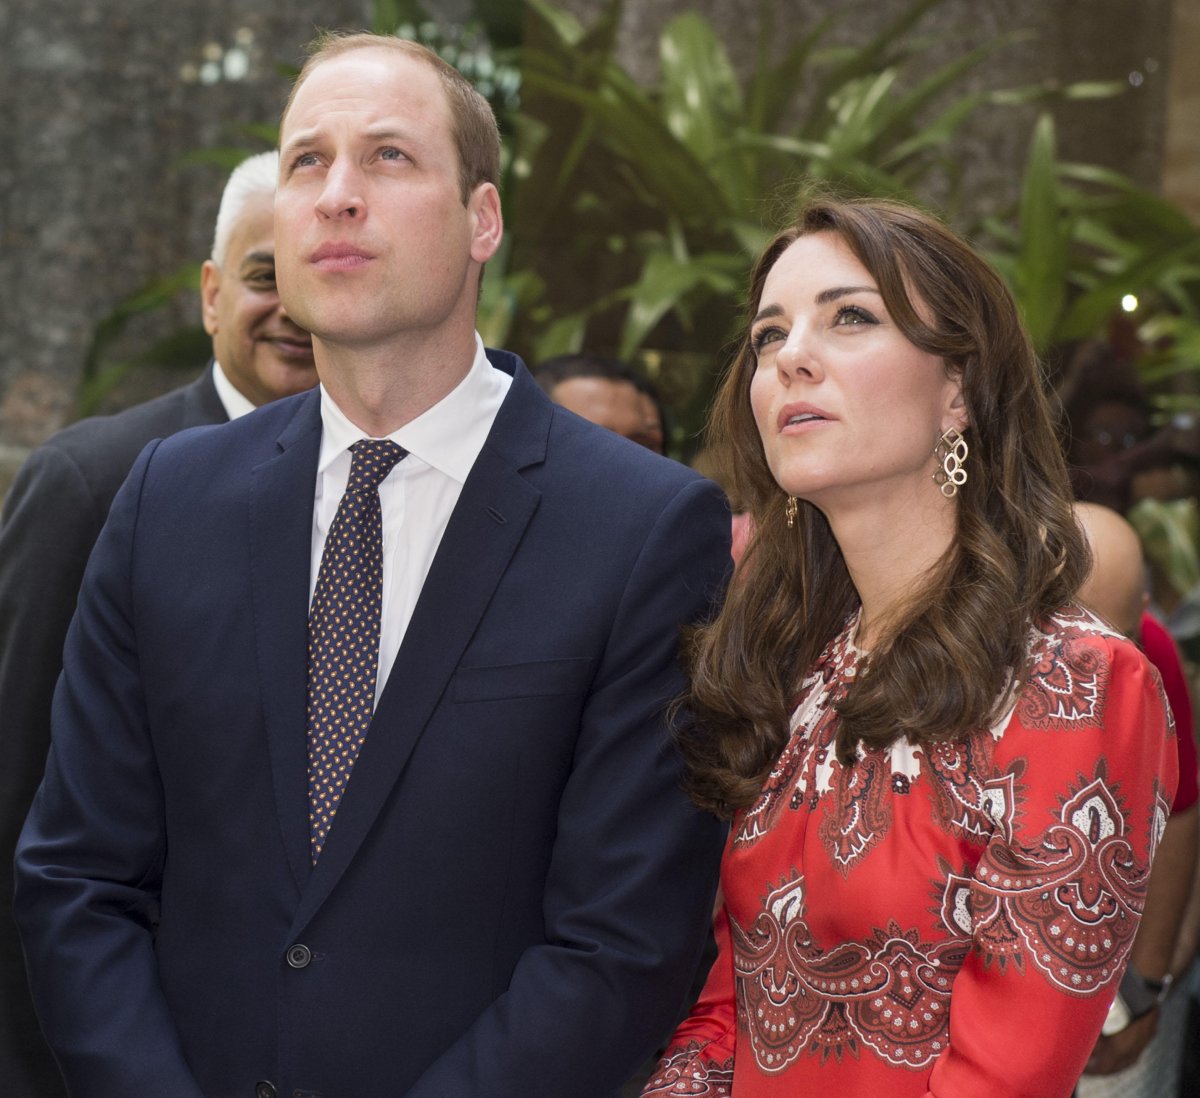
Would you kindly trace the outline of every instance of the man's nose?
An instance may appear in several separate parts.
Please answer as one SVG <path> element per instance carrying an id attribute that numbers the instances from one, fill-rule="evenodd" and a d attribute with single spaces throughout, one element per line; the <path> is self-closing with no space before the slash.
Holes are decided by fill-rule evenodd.
<path id="1" fill-rule="evenodd" d="M 363 197 L 362 175 L 350 161 L 338 159 L 329 168 L 316 207 L 319 214 L 330 219 L 348 218 L 353 219 L 360 218 L 365 215 L 365 203 Z"/>

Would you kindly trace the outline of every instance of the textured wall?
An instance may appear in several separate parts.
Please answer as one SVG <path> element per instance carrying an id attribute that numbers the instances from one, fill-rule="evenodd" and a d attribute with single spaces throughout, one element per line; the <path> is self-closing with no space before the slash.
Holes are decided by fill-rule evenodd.
<path id="1" fill-rule="evenodd" d="M 72 415 L 79 368 L 95 323 L 150 279 L 207 255 L 224 169 L 181 162 L 193 149 L 254 143 L 240 127 L 276 118 L 289 82 L 278 65 L 297 63 L 315 25 L 365 25 L 371 5 L 366 1 L 227 0 L 0 0 L 0 189 L 0 491 L 16 459 Z M 129 346 L 199 315 L 194 295 L 184 295 L 174 316 L 131 330 Z M 178 375 L 144 379 L 143 386 L 161 388 L 180 381 Z"/>
<path id="2" fill-rule="evenodd" d="M 1196 0 L 1145 0 L 1135 6 L 1123 0 L 946 0 L 925 15 L 917 30 L 935 44 L 929 55 L 942 64 L 1009 33 L 1028 31 L 1028 39 L 1000 48 L 957 87 L 966 90 L 1022 86 L 1053 80 L 1064 83 L 1086 80 L 1122 81 L 1129 87 L 1122 97 L 1099 102 L 1069 103 L 1055 107 L 1063 157 L 1112 165 L 1150 187 L 1160 184 L 1172 8 L 1193 5 Z M 688 8 L 701 12 L 721 29 L 728 52 L 743 66 L 752 63 L 757 47 L 757 16 L 762 0 L 696 0 L 688 5 L 671 0 L 627 1 L 620 42 L 625 59 L 644 80 L 656 72 L 658 35 L 675 12 Z M 1015 176 L 1023 162 L 1034 110 L 996 110 L 977 116 L 958 148 L 968 168 L 975 202 L 985 210 L 1012 196 Z M 831 44 L 862 44 L 911 5 L 904 0 L 774 0 L 778 39 L 797 38 L 829 14 L 837 20 L 825 40 Z M 562 4 L 587 23 L 603 6 L 601 0 L 567 0 Z"/>
<path id="3" fill-rule="evenodd" d="M 206 255 L 223 169 L 181 162 L 196 148 L 248 143 L 238 127 L 275 118 L 288 82 L 276 66 L 296 62 L 315 25 L 360 27 L 369 21 L 370 0 L 55 0 L 0 0 L 0 271 L 0 493 L 23 453 L 72 416 L 81 362 L 96 322 L 149 279 Z M 1155 187 L 1161 179 L 1171 10 L 1193 0 L 1054 0 L 947 0 L 923 25 L 947 60 L 1004 32 L 1027 27 L 1034 38 L 1001 51 L 978 72 L 976 84 L 998 87 L 1048 79 L 1141 79 L 1121 100 L 1068 107 L 1059 113 L 1064 154 L 1112 165 Z M 758 0 L 627 0 L 620 42 L 625 61 L 644 77 L 655 71 L 658 32 L 672 13 L 692 6 L 721 27 L 735 60 L 745 65 L 753 57 Z M 994 112 L 980 120 L 958 150 L 970 173 L 972 199 L 985 209 L 1010 196 L 1028 135 L 1029 113 Z M 780 36 L 803 33 L 821 14 L 836 11 L 838 41 L 861 41 L 906 4 L 885 0 L 777 0 Z M 132 348 L 198 314 L 192 295 L 183 295 L 173 314 L 132 326 L 125 343 Z M 145 374 L 113 395 L 116 404 L 177 383 L 179 374 Z M 568 0 L 564 5 L 588 20 L 600 7 L 600 0 Z"/>
<path id="4" fill-rule="evenodd" d="M 1163 189 L 1166 196 L 1186 209 L 1194 221 L 1200 222 L 1200 64 L 1200 4 L 1192 0 L 1176 0 L 1171 35 L 1171 53 Z"/>

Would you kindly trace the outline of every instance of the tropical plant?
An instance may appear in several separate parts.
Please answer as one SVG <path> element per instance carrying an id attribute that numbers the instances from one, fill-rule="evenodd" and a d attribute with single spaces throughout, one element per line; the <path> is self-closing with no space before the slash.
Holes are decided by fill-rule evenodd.
<path id="1" fill-rule="evenodd" d="M 1200 231 L 1179 208 L 1112 171 L 1089 165 L 1061 163 L 1056 157 L 1054 124 L 1050 114 L 1042 114 L 1034 128 L 1016 216 L 986 222 L 988 255 L 1008 280 L 1023 309 L 1025 321 L 1039 351 L 1103 334 L 1112 316 L 1126 308 L 1151 318 L 1142 325 L 1143 343 L 1156 349 L 1147 360 L 1147 381 L 1155 382 L 1186 369 L 1200 369 Z"/>
<path id="2" fill-rule="evenodd" d="M 1021 36 L 994 41 L 942 65 L 934 62 L 939 44 L 920 34 L 921 21 L 943 0 L 918 0 L 861 46 L 832 46 L 833 16 L 820 20 L 789 45 L 781 45 L 770 1 L 763 0 L 753 61 L 741 75 L 712 26 L 697 12 L 685 12 L 668 21 L 660 36 L 658 79 L 644 85 L 633 79 L 616 55 L 623 0 L 607 0 L 589 27 L 544 0 L 503 0 L 477 5 L 481 18 L 459 29 L 427 17 L 420 0 L 376 0 L 375 30 L 424 39 L 490 90 L 505 132 L 503 195 L 508 230 L 502 252 L 489 264 L 478 321 L 487 342 L 511 347 L 532 361 L 580 347 L 639 360 L 679 412 L 676 453 L 695 430 L 737 319 L 746 271 L 799 180 L 822 179 L 844 190 L 916 198 L 937 194 L 947 218 L 972 235 L 981 235 L 1021 299 L 1040 346 L 1101 330 L 1116 298 L 1133 290 L 1170 305 L 1175 347 L 1200 338 L 1193 319 L 1194 231 L 1176 209 L 1101 169 L 1057 163 L 1049 115 L 1035 127 L 1019 211 L 981 227 L 969 224 L 952 140 L 981 108 L 1114 93 L 1112 85 L 1047 83 L 1017 89 L 963 90 L 980 61 Z M 131 299 L 98 327 L 86 370 L 84 398 L 90 401 L 129 364 L 106 361 L 112 342 L 129 318 L 195 283 L 192 269 L 172 274 Z M 199 154 L 228 166 L 251 150 L 233 147 Z M 258 146 L 275 138 L 272 126 L 258 126 L 240 136 Z"/>
<path id="3" fill-rule="evenodd" d="M 951 214 L 959 210 L 961 164 L 950 152 L 950 140 L 981 107 L 1073 95 L 1112 94 L 1112 86 L 1033 87 L 963 93 L 962 82 L 982 60 L 1019 36 L 996 40 L 940 66 L 930 63 L 937 45 L 917 32 L 921 19 L 943 0 L 918 0 L 860 47 L 827 46 L 834 19 L 826 17 L 781 51 L 770 5 L 762 8 L 755 61 L 741 78 L 711 24 L 693 11 L 669 20 L 659 42 L 659 77 L 649 86 L 637 83 L 614 56 L 622 0 L 609 0 L 588 29 L 544 0 L 526 0 L 526 39 L 519 54 L 523 90 L 504 202 L 509 213 L 509 244 L 485 282 L 484 334 L 535 359 L 583 347 L 639 358 L 676 400 L 690 405 L 684 431 L 693 429 L 735 325 L 747 268 L 773 227 L 772 206 L 785 203 L 800 180 L 823 180 L 845 191 L 915 198 L 932 188 L 944 195 Z"/>

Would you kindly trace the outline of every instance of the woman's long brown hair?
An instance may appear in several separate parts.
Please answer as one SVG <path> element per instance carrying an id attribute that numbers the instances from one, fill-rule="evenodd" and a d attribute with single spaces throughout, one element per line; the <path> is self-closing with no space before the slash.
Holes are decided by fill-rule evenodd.
<path id="1" fill-rule="evenodd" d="M 838 705 L 837 756 L 848 763 L 858 748 L 881 749 L 905 737 L 915 745 L 960 737 L 997 719 L 1013 676 L 1023 671 L 1028 630 L 1071 599 L 1087 571 L 1088 551 L 1072 515 L 1066 469 L 1039 365 L 1008 288 L 988 264 L 937 219 L 908 205 L 883 200 L 833 200 L 823 197 L 808 201 L 793 224 L 772 239 L 752 271 L 745 334 L 715 399 L 709 426 L 710 442 L 734 477 L 733 489 L 751 511 L 756 530 L 719 615 L 688 640 L 693 722 L 680 739 L 696 803 L 725 816 L 752 803 L 788 738 L 788 720 L 806 671 L 859 604 L 841 553 L 822 512 L 801 500 L 796 528 L 786 527 L 784 494 L 768 468 L 748 397 L 755 366 L 748 321 L 758 310 L 764 281 L 776 260 L 796 238 L 818 232 L 836 233 L 875 279 L 890 316 L 913 345 L 942 358 L 950 372 L 960 374 L 968 419 L 969 480 L 957 495 L 956 537 L 923 586 L 911 592 L 902 614 L 872 651 L 867 668 Z M 933 324 L 924 323 L 909 294 L 921 301 Z"/>

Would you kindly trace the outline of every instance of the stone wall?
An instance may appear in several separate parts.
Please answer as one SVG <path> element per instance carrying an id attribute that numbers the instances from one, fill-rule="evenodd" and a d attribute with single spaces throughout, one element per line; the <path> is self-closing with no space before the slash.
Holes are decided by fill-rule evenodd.
<path id="1" fill-rule="evenodd" d="M 1195 63 L 1200 56 L 1200 4 L 1176 0 L 1171 36 L 1171 49 L 1163 181 L 1163 191 L 1166 197 L 1183 207 L 1196 222 L 1200 223 L 1200 64 Z"/>
<path id="2" fill-rule="evenodd" d="M 0 490 L 26 450 L 73 416 L 79 373 L 95 325 L 119 303 L 152 279 L 207 256 L 225 168 L 186 160 L 195 150 L 242 145 L 253 151 L 267 146 L 244 132 L 244 126 L 276 119 L 289 83 L 279 66 L 297 64 L 316 24 L 365 26 L 371 9 L 368 0 L 183 0 L 167 5 L 154 0 L 3 0 L 0 13 L 0 171 Z M 188 293 L 172 311 L 131 327 L 125 343 L 130 350 L 199 316 L 196 295 Z M 176 371 L 146 372 L 112 398 L 122 404 L 179 383 L 203 362 L 178 363 Z"/>
<path id="3" fill-rule="evenodd" d="M 3 0 L 0 11 L 0 225 L 0 493 L 27 450 L 74 416 L 81 365 L 97 322 L 148 280 L 205 257 L 225 168 L 187 159 L 196 151 L 230 145 L 263 148 L 243 127 L 275 119 L 288 84 L 278 66 L 296 63 L 315 26 L 363 26 L 370 22 L 371 0 L 86 0 Z M 1000 50 L 972 77 L 975 86 L 1001 87 L 1050 80 L 1119 79 L 1130 85 L 1118 100 L 1070 105 L 1058 111 L 1063 154 L 1120 168 L 1150 187 L 1161 183 L 1172 9 L 1190 0 L 1142 0 L 1133 18 L 1128 0 L 945 0 L 922 24 L 945 61 L 1007 32 L 1028 29 L 1030 38 Z M 620 39 L 623 58 L 641 76 L 653 74 L 659 29 L 674 12 L 694 7 L 716 22 L 738 64 L 752 63 L 759 0 L 627 0 Z M 986 210 L 1010 198 L 1025 151 L 1032 112 L 993 111 L 979 120 L 955 152 L 968 167 L 971 198 Z M 837 13 L 836 42 L 860 42 L 907 5 L 895 0 L 777 0 L 780 38 L 801 34 L 825 13 Z M 184 293 L 172 309 L 130 325 L 123 342 L 130 352 L 199 315 L 194 293 Z M 126 404 L 178 383 L 200 363 L 191 361 L 140 372 L 111 395 L 109 406 Z M 602 0 L 565 0 L 564 5 L 590 22 Z M 432 8 L 452 12 L 462 4 L 430 2 Z"/>

